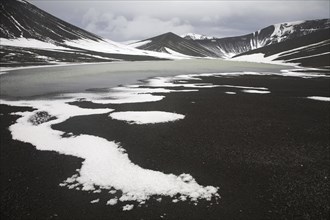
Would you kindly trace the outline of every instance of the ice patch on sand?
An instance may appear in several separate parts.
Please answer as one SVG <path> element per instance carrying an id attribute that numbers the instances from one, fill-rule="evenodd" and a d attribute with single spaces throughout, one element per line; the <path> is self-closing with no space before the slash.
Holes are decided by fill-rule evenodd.
<path id="1" fill-rule="evenodd" d="M 268 88 L 262 87 L 257 87 L 243 86 L 227 85 L 219 85 L 219 87 L 235 88 L 242 89 L 246 89 L 261 90 L 268 90 Z"/>
<path id="2" fill-rule="evenodd" d="M 112 206 L 117 204 L 118 203 L 118 199 L 117 198 L 113 198 L 113 199 L 108 200 L 106 204 L 109 205 L 111 205 Z"/>
<path id="3" fill-rule="evenodd" d="M 127 111 L 125 112 L 115 112 L 110 114 L 109 116 L 114 119 L 126 121 L 131 124 L 148 124 L 161 123 L 174 121 L 182 119 L 185 117 L 184 115 L 173 113 L 158 111 Z"/>
<path id="4" fill-rule="evenodd" d="M 319 101 L 328 101 L 329 102 L 330 101 L 330 97 L 326 97 L 316 96 L 310 96 L 306 98 Z"/>
<path id="5" fill-rule="evenodd" d="M 128 204 L 123 207 L 123 211 L 129 211 L 133 209 L 134 207 L 134 205 L 130 204 Z"/>
<path id="6" fill-rule="evenodd" d="M 254 90 L 243 90 L 241 91 L 245 93 L 249 93 L 264 94 L 268 94 L 271 92 L 269 91 Z"/>
<path id="7" fill-rule="evenodd" d="M 100 200 L 101 199 L 96 199 L 89 202 L 93 204 L 95 203 L 98 203 Z"/>

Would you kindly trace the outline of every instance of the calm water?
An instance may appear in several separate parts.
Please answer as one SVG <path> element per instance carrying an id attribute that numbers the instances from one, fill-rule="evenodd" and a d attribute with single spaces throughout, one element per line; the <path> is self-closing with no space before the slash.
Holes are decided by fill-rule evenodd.
<path id="1" fill-rule="evenodd" d="M 287 67 L 276 65 L 218 60 L 193 59 L 195 60 L 161 61 L 126 62 L 80 65 L 47 67 L 30 69 L 14 70 L 6 74 L 0 75 L 1 88 L 0 89 L 0 98 L 9 99 L 28 98 L 68 92 L 82 92 L 87 89 L 102 88 L 107 88 L 123 84 L 129 84 L 134 83 L 139 80 L 157 76 L 166 76 L 183 74 L 198 73 L 227 72 L 245 71 L 270 72 L 278 72 L 282 69 L 287 69 Z"/>

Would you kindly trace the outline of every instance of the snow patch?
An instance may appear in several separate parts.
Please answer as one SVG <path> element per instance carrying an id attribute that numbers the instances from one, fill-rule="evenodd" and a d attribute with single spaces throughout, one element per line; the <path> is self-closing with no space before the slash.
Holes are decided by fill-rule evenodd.
<path id="1" fill-rule="evenodd" d="M 129 46 L 131 46 L 135 48 L 148 44 L 152 42 L 151 40 L 147 40 L 143 41 L 136 42 L 129 44 Z"/>
<path id="2" fill-rule="evenodd" d="M 128 204 L 123 207 L 123 211 L 129 211 L 133 209 L 134 207 L 134 205 L 130 204 Z"/>
<path id="3" fill-rule="evenodd" d="M 97 203 L 101 200 L 99 199 L 94 199 L 96 200 L 93 200 L 89 203 L 95 204 L 93 203 Z"/>
<path id="4" fill-rule="evenodd" d="M 56 45 L 50 42 L 46 42 L 35 39 L 29 38 L 18 38 L 12 39 L 0 38 L 1 45 L 4 46 L 23 47 L 27 48 L 31 48 L 47 50 L 71 50 L 71 49 L 64 47 Z"/>
<path id="5" fill-rule="evenodd" d="M 215 37 L 207 36 L 199 34 L 193 33 L 187 33 L 179 36 L 183 38 L 188 38 L 194 40 L 198 40 L 215 39 Z"/>
<path id="6" fill-rule="evenodd" d="M 330 75 L 328 75 L 317 73 L 309 73 L 304 71 L 309 70 L 316 70 L 311 68 L 307 68 L 305 69 L 300 69 L 301 70 L 305 72 L 299 72 L 299 69 L 290 69 L 285 70 L 281 70 L 281 74 L 273 74 L 276 75 L 286 76 L 293 77 L 310 78 L 315 78 L 322 77 L 329 78 L 330 76 Z"/>
<path id="7" fill-rule="evenodd" d="M 254 53 L 256 54 L 251 54 L 239 56 L 237 57 L 231 58 L 231 60 L 236 61 L 250 62 L 261 63 L 265 63 L 281 65 L 294 66 L 298 65 L 296 64 L 290 63 L 286 63 L 282 61 L 278 60 L 274 60 L 278 58 L 278 54 L 266 57 L 265 56 L 263 53 Z"/>
<path id="8" fill-rule="evenodd" d="M 109 202 L 108 200 L 106 204 L 109 205 L 111 205 L 112 206 L 117 204 L 118 203 L 118 199 L 116 198 L 112 198 L 114 199 L 110 199 Z"/>
<path id="9" fill-rule="evenodd" d="M 165 49 L 169 54 L 184 58 L 192 58 L 192 57 L 178 52 L 166 47 L 165 48 Z"/>
<path id="10" fill-rule="evenodd" d="M 247 93 L 251 93 L 262 94 L 266 94 L 270 93 L 270 91 L 266 91 L 256 90 L 242 90 L 242 92 Z"/>
<path id="11" fill-rule="evenodd" d="M 330 97 L 315 96 L 310 96 L 306 98 L 319 101 L 328 101 L 329 102 L 330 101 Z"/>
<path id="12" fill-rule="evenodd" d="M 186 116 L 179 114 L 166 112 L 158 111 L 127 111 L 125 112 L 115 112 L 110 114 L 109 116 L 114 119 L 119 120 L 127 121 L 131 124 L 148 124 L 161 123 L 175 121 L 182 119 Z"/>

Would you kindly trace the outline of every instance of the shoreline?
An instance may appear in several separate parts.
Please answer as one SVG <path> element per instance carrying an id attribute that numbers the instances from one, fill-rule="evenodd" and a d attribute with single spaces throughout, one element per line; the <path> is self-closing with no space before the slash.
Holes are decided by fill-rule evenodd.
<path id="1" fill-rule="evenodd" d="M 193 60 L 150 61 L 98 63 L 96 64 L 73 65 L 55 66 L 13 70 L 8 74 L 4 74 L 0 75 L 1 86 L 0 91 L 0 99 L 9 99 L 39 98 L 46 94 L 56 94 L 78 92 L 84 92 L 89 89 L 98 89 L 115 87 L 119 85 L 132 84 L 144 79 L 161 76 L 173 76 L 183 74 L 231 72 L 249 71 L 253 72 L 276 72 L 280 73 L 281 70 L 289 68 L 285 66 L 266 64 L 261 64 L 211 59 L 195 59 Z"/>

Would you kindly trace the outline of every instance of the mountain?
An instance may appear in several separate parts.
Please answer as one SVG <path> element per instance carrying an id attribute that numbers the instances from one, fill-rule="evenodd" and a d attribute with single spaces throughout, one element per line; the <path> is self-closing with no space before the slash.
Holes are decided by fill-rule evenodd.
<path id="1" fill-rule="evenodd" d="M 249 34 L 241 36 L 207 40 L 193 40 L 197 43 L 211 51 L 215 52 L 219 57 L 226 58 L 230 58 L 236 55 L 252 50 L 267 46 L 272 44 L 276 44 L 287 40 L 294 39 L 322 30 L 329 29 L 330 27 L 330 19 L 322 19 L 320 20 L 298 21 L 293 22 L 289 22 L 272 25 Z"/>
<path id="2" fill-rule="evenodd" d="M 185 39 L 173 33 L 169 32 L 164 34 L 141 41 L 129 45 L 141 49 L 167 53 L 172 54 L 182 54 L 187 56 L 204 57 L 217 57 L 217 54 L 200 45 L 194 41 Z"/>
<path id="3" fill-rule="evenodd" d="M 325 29 L 305 35 L 300 37 L 294 38 L 274 44 L 270 44 L 270 45 L 253 50 L 234 56 L 233 60 L 243 61 L 264 62 L 276 62 L 295 63 L 304 66 L 323 68 L 329 69 L 330 61 L 330 37 L 330 29 Z"/>
<path id="4" fill-rule="evenodd" d="M 143 51 L 124 45 L 108 40 L 70 24 L 62 20 L 57 18 L 46 12 L 23 0 L 9 0 L 0 2 L 0 40 L 1 44 L 0 49 L 1 66 L 34 65 L 53 64 L 65 62 L 104 62 L 126 60 L 134 61 L 135 60 L 154 60 L 174 58 L 168 55 L 146 51 Z"/>
<path id="5" fill-rule="evenodd" d="M 141 41 L 132 45 L 137 48 L 174 54 L 178 53 L 191 56 L 204 57 L 216 57 L 228 59 L 235 57 L 236 60 L 242 60 L 247 59 L 247 61 L 269 62 L 282 60 L 280 62 L 295 62 L 298 64 L 308 66 L 330 66 L 325 64 L 326 59 L 320 57 L 326 57 L 329 50 L 326 48 L 330 37 L 329 33 L 330 27 L 330 19 L 321 19 L 317 20 L 299 21 L 275 24 L 246 35 L 234 37 L 218 38 L 195 34 L 186 34 L 181 37 L 172 33 L 168 33 Z M 289 48 L 296 51 L 294 56 L 284 56 L 285 48 Z M 260 53 L 265 54 L 265 57 L 260 55 L 251 57 L 252 53 Z M 316 55 L 325 61 L 317 61 Z M 272 57 L 269 55 L 274 55 L 279 52 L 278 57 Z M 303 47 L 305 52 L 299 51 Z M 318 43 L 316 48 L 315 44 Z"/>

